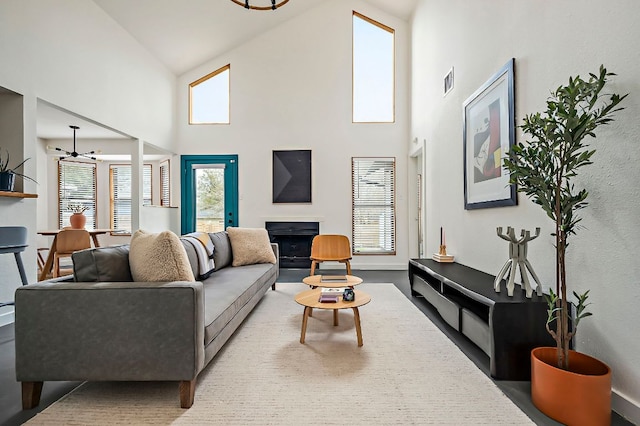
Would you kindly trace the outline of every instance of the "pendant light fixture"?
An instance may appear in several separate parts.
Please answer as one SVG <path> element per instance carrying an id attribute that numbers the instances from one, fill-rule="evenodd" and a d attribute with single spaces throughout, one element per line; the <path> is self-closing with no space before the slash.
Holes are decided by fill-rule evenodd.
<path id="1" fill-rule="evenodd" d="M 82 157 L 87 158 L 92 160 L 96 160 L 96 157 L 91 156 L 91 154 L 95 154 L 95 151 L 91 151 L 83 153 L 78 153 L 76 150 L 76 131 L 80 127 L 73 125 L 68 126 L 73 130 L 73 151 L 71 152 L 55 147 L 50 147 L 53 149 L 60 152 L 62 152 L 66 155 L 60 157 L 59 159 L 62 160 L 69 157 L 77 158 L 78 157 Z"/>
<path id="2" fill-rule="evenodd" d="M 247 9 L 258 10 L 275 10 L 289 2 L 289 0 L 279 0 L 281 1 L 274 0 L 270 0 L 270 5 L 261 6 L 259 5 L 255 5 L 256 0 L 253 1 L 254 4 L 250 4 L 250 0 L 239 1 L 241 0 L 230 0 L 234 3 Z M 263 1 L 258 1 L 258 3 L 268 4 L 268 0 L 261 0 Z"/>

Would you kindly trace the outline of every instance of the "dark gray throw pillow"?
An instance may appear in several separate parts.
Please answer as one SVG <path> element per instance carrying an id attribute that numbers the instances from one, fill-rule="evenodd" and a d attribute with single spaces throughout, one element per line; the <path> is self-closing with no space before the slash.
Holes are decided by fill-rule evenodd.
<path id="1" fill-rule="evenodd" d="M 228 235 L 226 231 L 222 231 L 214 233 L 208 233 L 213 243 L 214 247 L 214 257 L 215 271 L 219 270 L 223 268 L 231 265 L 233 259 L 230 241 Z"/>
<path id="2" fill-rule="evenodd" d="M 84 250 L 73 253 L 72 255 L 74 274 L 74 278 L 76 282 L 132 282 L 133 280 L 130 269 L 129 262 L 129 245 L 103 247 Z"/>

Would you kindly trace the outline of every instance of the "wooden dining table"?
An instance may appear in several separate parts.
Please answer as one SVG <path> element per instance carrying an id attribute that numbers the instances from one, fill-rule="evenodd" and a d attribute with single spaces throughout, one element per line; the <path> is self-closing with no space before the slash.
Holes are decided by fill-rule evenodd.
<path id="1" fill-rule="evenodd" d="M 52 236 L 54 237 L 46 259 L 45 264 L 38 278 L 38 281 L 42 281 L 46 279 L 48 274 L 52 272 L 53 263 L 54 259 L 54 255 L 56 251 L 56 245 L 57 235 L 62 230 L 59 229 L 55 230 L 48 230 L 38 231 L 37 233 L 44 236 Z M 100 247 L 99 241 L 97 237 L 99 235 L 106 234 L 112 232 L 112 229 L 86 229 L 91 236 L 93 243 L 94 247 Z"/>

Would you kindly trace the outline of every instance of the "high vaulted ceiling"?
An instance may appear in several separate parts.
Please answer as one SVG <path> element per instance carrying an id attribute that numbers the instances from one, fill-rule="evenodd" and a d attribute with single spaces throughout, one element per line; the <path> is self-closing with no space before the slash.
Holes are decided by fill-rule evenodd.
<path id="1" fill-rule="evenodd" d="M 328 0 L 291 0 L 284 6 L 274 11 L 261 11 L 247 10 L 228 0 L 93 0 L 100 7 L 174 73 L 179 75 L 290 19 L 302 14 Z M 364 0 L 373 6 L 404 20 L 409 20 L 418 0 Z M 269 0 L 251 0 L 251 4 L 262 5 L 270 4 Z"/>
<path id="2" fill-rule="evenodd" d="M 262 33 L 302 14 L 328 0 L 291 0 L 284 6 L 274 11 L 261 11 L 247 10 L 228 0 L 92 0 L 163 64 L 177 76 L 257 36 Z M 69 138 L 71 134 L 68 125 L 73 124 L 79 126 L 78 138 L 120 139 L 128 137 L 90 120 L 41 102 L 38 106 L 38 136 L 45 139 Z M 418 0 L 363 0 L 389 14 L 408 21 L 413 13 Z M 268 5 L 271 0 L 251 0 L 251 4 Z"/>

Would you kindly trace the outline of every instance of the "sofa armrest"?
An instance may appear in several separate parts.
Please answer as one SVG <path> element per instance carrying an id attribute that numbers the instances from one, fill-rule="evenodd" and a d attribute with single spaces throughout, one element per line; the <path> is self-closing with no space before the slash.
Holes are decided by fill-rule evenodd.
<path id="1" fill-rule="evenodd" d="M 18 381 L 77 380 L 190 380 L 195 378 L 204 365 L 204 324 L 203 285 L 199 282 L 106 282 L 94 283 L 72 282 L 50 282 L 27 285 L 16 290 L 15 299 L 16 305 L 15 316 L 16 374 Z"/>
<path id="2" fill-rule="evenodd" d="M 276 280 L 279 276 L 279 268 L 280 270 L 279 261 L 279 247 L 277 243 L 270 243 L 273 251 L 275 255 L 276 261 Z"/>

